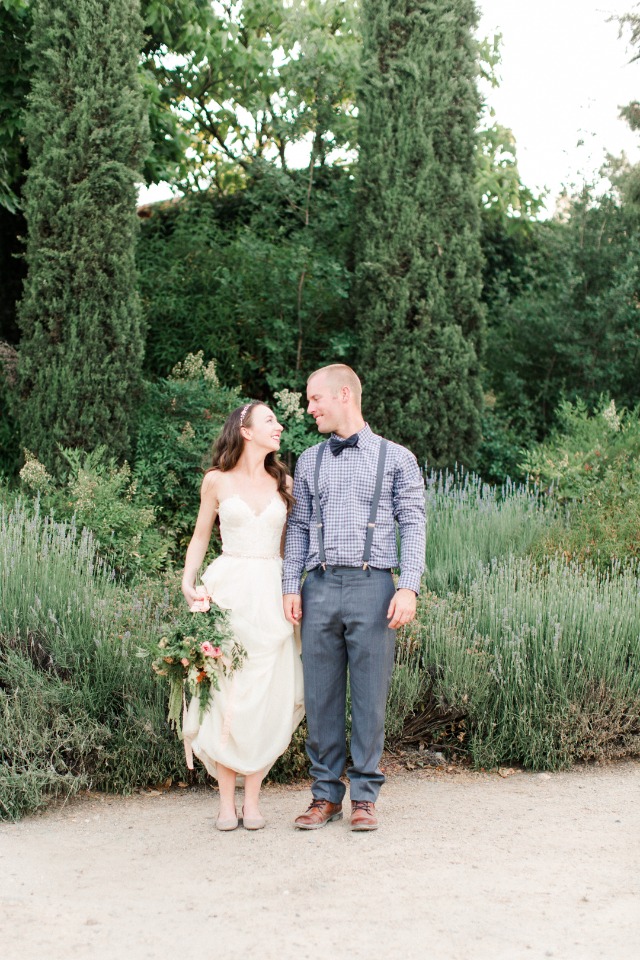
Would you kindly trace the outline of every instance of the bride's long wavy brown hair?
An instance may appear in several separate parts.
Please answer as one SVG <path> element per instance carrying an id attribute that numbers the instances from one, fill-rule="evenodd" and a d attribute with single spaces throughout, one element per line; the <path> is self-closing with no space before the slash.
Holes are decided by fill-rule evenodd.
<path id="1" fill-rule="evenodd" d="M 244 410 L 242 426 L 251 427 L 252 416 L 256 408 L 267 405 L 259 401 L 254 401 L 249 404 L 237 408 L 229 415 L 219 435 L 213 444 L 211 464 L 206 472 L 215 469 L 225 472 L 234 468 L 238 462 L 243 452 L 245 441 L 241 433 L 241 418 Z M 272 476 L 277 482 L 277 491 L 284 502 L 289 515 L 294 503 L 294 498 L 287 488 L 286 481 L 289 474 L 285 465 L 279 458 L 275 452 L 269 452 L 265 458 L 264 465 L 266 472 Z"/>

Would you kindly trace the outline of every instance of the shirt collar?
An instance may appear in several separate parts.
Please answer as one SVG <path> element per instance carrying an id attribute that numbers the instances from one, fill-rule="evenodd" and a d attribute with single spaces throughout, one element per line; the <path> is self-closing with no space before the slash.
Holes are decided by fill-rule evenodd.
<path id="1" fill-rule="evenodd" d="M 358 438 L 358 447 L 361 448 L 369 446 L 373 442 L 375 435 L 368 424 L 366 422 L 364 426 L 357 434 Z M 340 440 L 346 439 L 334 433 L 330 436 Z"/>

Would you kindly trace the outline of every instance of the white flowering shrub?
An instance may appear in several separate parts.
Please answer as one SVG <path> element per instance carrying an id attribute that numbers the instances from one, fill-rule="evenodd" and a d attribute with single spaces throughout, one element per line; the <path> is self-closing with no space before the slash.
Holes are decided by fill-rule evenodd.
<path id="1" fill-rule="evenodd" d="M 208 364 L 204 364 L 204 355 L 202 349 L 195 354 L 189 353 L 182 362 L 177 363 L 173 368 L 169 379 L 177 381 L 194 380 L 202 379 L 204 382 L 217 387 L 219 383 L 215 366 L 215 361 L 211 360 Z"/>
<path id="2" fill-rule="evenodd" d="M 274 393 L 275 411 L 279 420 L 285 428 L 282 437 L 281 451 L 285 454 L 289 452 L 298 456 L 307 448 L 320 440 L 315 426 L 310 417 L 306 416 L 305 411 L 302 405 L 303 401 L 301 393 L 284 388 Z"/>
<path id="3" fill-rule="evenodd" d="M 25 463 L 19 474 L 20 479 L 27 489 L 34 494 L 43 493 L 51 489 L 53 483 L 53 479 L 44 466 L 34 455 L 30 450 L 26 449 L 24 451 Z"/>

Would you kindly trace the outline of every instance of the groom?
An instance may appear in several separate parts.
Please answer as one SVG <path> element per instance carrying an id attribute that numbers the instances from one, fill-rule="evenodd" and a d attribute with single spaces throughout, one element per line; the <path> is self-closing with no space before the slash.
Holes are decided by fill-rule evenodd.
<path id="1" fill-rule="evenodd" d="M 297 464 L 294 483 L 295 505 L 288 522 L 283 575 L 284 613 L 291 624 L 301 623 L 305 700 L 309 734 L 306 745 L 311 764 L 313 799 L 307 811 L 294 821 L 298 829 L 316 829 L 342 817 L 342 801 L 346 790 L 341 780 L 346 761 L 345 722 L 346 684 L 348 666 L 352 706 L 350 789 L 352 830 L 377 829 L 376 802 L 384 777 L 378 766 L 383 749 L 386 700 L 394 662 L 395 629 L 413 620 L 425 555 L 425 519 L 424 484 L 415 456 L 405 448 L 375 435 L 361 416 L 361 382 L 351 367 L 334 363 L 313 373 L 308 380 L 308 409 L 322 434 L 331 434 L 329 440 L 303 452 Z M 390 570 L 398 566 L 396 522 L 400 533 L 400 575 L 396 589 Z M 301 590 L 303 569 L 309 571 Z"/>

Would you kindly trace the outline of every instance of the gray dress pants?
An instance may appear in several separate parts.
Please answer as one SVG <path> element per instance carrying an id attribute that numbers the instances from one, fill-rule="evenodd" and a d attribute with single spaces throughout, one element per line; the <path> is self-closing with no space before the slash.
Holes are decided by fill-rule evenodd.
<path id="1" fill-rule="evenodd" d="M 348 771 L 351 800 L 375 801 L 385 779 L 379 767 L 384 741 L 384 726 L 386 703 L 394 663 L 395 631 L 388 628 L 387 611 L 395 589 L 390 571 L 344 567 L 328 567 L 324 574 L 319 567 L 309 573 L 302 587 L 302 653 L 306 711 L 309 734 L 306 745 L 314 781 L 312 792 L 315 798 L 340 803 L 345 795 L 345 786 L 341 781 L 346 762 L 345 715 L 347 668 L 349 672 L 352 707 L 351 755 L 352 765 Z"/>

